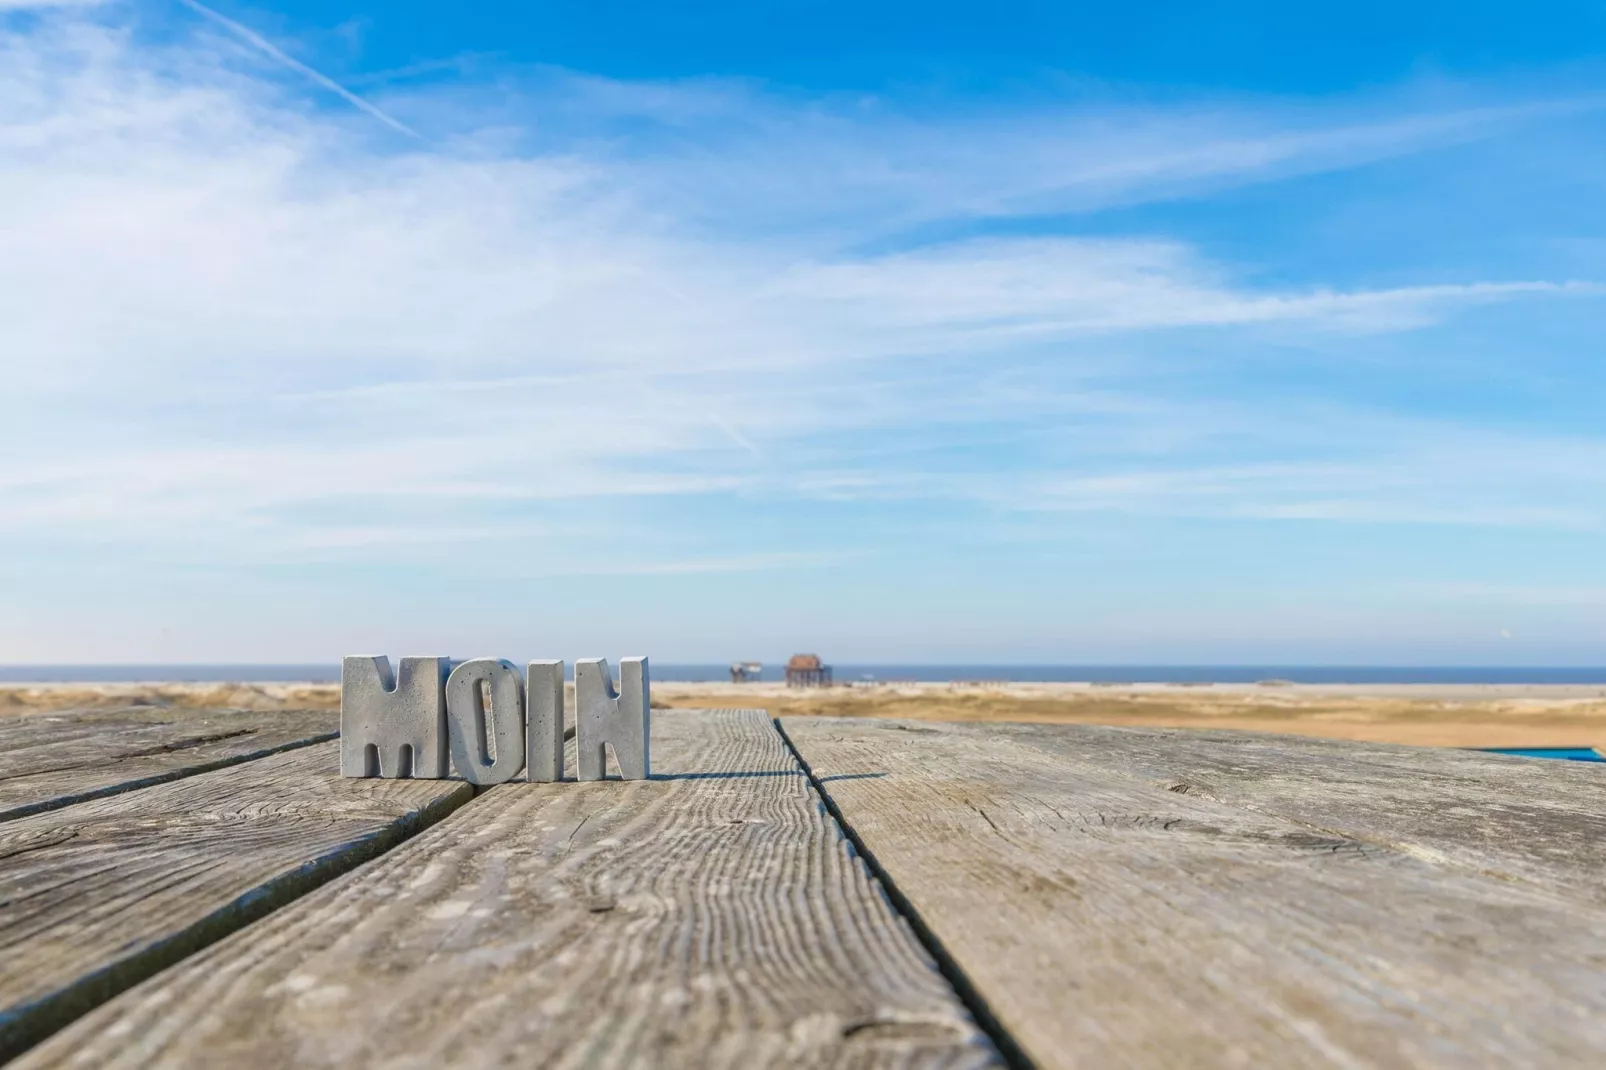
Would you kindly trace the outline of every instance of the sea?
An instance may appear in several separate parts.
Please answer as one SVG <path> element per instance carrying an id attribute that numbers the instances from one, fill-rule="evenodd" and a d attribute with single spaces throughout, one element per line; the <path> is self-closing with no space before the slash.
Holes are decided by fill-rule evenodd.
<path id="1" fill-rule="evenodd" d="M 846 664 L 832 666 L 837 683 L 874 682 L 1079 682 L 1117 684 L 1155 684 L 1253 683 L 1272 680 L 1306 684 L 1436 684 L 1498 685 L 1555 684 L 1588 685 L 1606 684 L 1606 667 L 1497 667 L 1234 665 L 1144 665 Z M 0 682 L 339 682 L 339 662 L 307 664 L 170 664 L 0 665 Z M 682 664 L 651 662 L 651 679 L 662 682 L 709 682 L 730 680 L 730 667 L 725 664 Z M 765 664 L 760 680 L 781 681 L 783 662 Z"/>

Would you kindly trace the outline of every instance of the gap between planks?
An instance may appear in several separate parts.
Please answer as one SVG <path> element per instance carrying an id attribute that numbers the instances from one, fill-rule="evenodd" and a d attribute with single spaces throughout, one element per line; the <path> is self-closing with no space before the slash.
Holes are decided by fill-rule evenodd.
<path id="1" fill-rule="evenodd" d="M 111 962 L 28 1004 L 0 1006 L 0 1062 L 13 1056 L 120 991 L 390 849 L 431 824 L 444 819 L 472 799 L 476 789 L 458 780 L 434 783 L 441 785 L 425 805 L 352 845 L 342 845 L 262 884 L 178 931 L 155 940 L 137 954 Z M 339 738 L 336 732 L 296 739 L 253 751 L 246 751 L 201 764 L 192 764 L 75 795 L 59 796 L 0 815 L 0 820 L 28 817 L 197 776 Z M 259 729 L 255 724 L 243 731 L 237 729 L 217 737 L 182 737 L 129 753 L 110 745 L 104 757 L 113 762 L 163 757 L 220 738 L 231 740 Z M 33 747 L 17 747 L 18 727 L 58 728 L 63 721 L 76 728 L 103 729 L 107 718 L 96 711 L 88 716 L 43 715 L 37 725 L 8 725 L 12 755 Z M 35 850 L 34 843 L 50 844 L 53 838 L 47 831 L 16 837 L 0 832 L 0 859 Z M 229 711 L 203 710 L 177 720 L 184 727 L 207 723 L 204 716 L 232 716 Z M 431 782 L 358 780 L 357 793 L 385 792 L 387 784 Z M 147 796 L 112 803 L 112 812 L 150 800 Z M 67 768 L 86 763 L 85 747 L 78 747 Z M 0 920 L 12 900 L 0 883 Z M 24 776 L 67 770 L 39 768 L 36 761 Z M 72 829 L 70 813 L 49 824 Z M 9 852 L 4 847 L 7 838 L 21 839 L 23 845 Z M 139 727 L 169 728 L 170 723 L 133 722 Z M 13 963 L 24 963 L 26 948 L 13 954 Z M 563 737 L 572 741 L 576 729 L 569 725 Z M 8 944 L 0 921 L 0 949 Z M 146 711 L 109 711 L 113 717 Z M 324 711 L 305 711 L 324 720 Z M 44 744 L 42 740 L 26 738 L 22 742 Z M 287 711 L 286 718 L 303 711 Z"/>
<path id="2" fill-rule="evenodd" d="M 899 889 L 895 880 L 860 837 L 790 736 L 779 718 L 772 718 L 773 725 L 833 820 L 880 885 L 894 907 L 908 924 L 979 1026 L 988 1036 L 1010 1070 L 1034 1070 L 1034 1063 L 998 1017 L 980 989 L 907 897 Z"/>
<path id="3" fill-rule="evenodd" d="M 647 781 L 501 785 L 487 789 L 451 820 L 186 960 L 95 1010 L 24 1057 L 16 1070 L 91 1064 L 96 1067 L 482 1065 L 728 1067 L 987 1067 L 999 1057 L 859 857 L 768 715 L 760 711 L 673 711 L 654 718 L 655 777 Z"/>
<path id="4" fill-rule="evenodd" d="M 376 856 L 446 816 L 473 796 L 462 781 L 347 780 L 339 777 L 336 744 L 324 743 L 4 823 L 0 831 L 0 949 L 8 968 L 0 978 L 0 1060 L 16 1055 L 119 993 Z"/>
<path id="5" fill-rule="evenodd" d="M 116 710 L 41 712 L 0 718 L 0 823 L 221 769 L 337 738 L 336 715 L 326 711 L 289 710 L 268 712 L 213 709 L 176 710 L 152 707 L 133 707 Z"/>
<path id="6" fill-rule="evenodd" d="M 1315 835 L 1301 822 L 1173 789 L 1110 741 L 1074 726 L 1043 727 L 1031 746 L 994 726 L 787 717 L 781 727 L 865 854 L 955 965 L 955 973 L 1040 1066 L 1585 1066 L 1606 1057 L 1606 914 L 1556 880 L 1551 888 L 1499 879 L 1428 859 L 1426 851 L 1387 850 L 1337 835 Z M 1217 749 L 1214 784 L 1224 792 L 1232 740 L 1196 739 L 1169 737 L 1168 777 Z M 1382 756 L 1357 747 L 1355 780 L 1382 779 L 1404 792 L 1413 778 L 1409 750 Z M 1328 783 L 1342 825 L 1362 820 L 1333 785 L 1345 781 L 1344 747 L 1334 747 Z M 1457 834 L 1482 850 L 1499 837 L 1476 836 L 1465 814 L 1457 814 Z M 1471 787 L 1446 774 L 1437 787 L 1446 805 Z M 1577 821 L 1577 808 L 1558 804 L 1557 820 Z M 1320 796 L 1306 801 L 1307 816 L 1321 817 Z M 1513 781 L 1507 802 L 1526 802 Z M 1398 824 L 1386 814 L 1366 824 Z"/>

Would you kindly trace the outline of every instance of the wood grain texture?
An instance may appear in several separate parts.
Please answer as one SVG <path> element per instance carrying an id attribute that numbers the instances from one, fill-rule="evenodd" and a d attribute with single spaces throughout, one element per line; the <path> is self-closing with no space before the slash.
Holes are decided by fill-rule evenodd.
<path id="1" fill-rule="evenodd" d="M 1307 824 L 1178 791 L 1121 771 L 1078 726 L 1044 727 L 1068 734 L 1055 753 L 1019 741 L 995 726 L 787 717 L 784 729 L 856 836 L 997 1019 L 1039 1066 L 1567 1067 L 1606 1064 L 1606 911 L 1565 895 L 1429 861 L 1423 855 L 1316 830 Z"/>
<path id="2" fill-rule="evenodd" d="M 845 841 L 767 717 L 756 711 L 653 711 L 654 778 L 646 781 L 532 784 L 513 782 L 489 788 L 447 822 L 117 998 L 30 1053 L 16 1067 L 320 1067 L 855 1067 L 995 1065 L 995 1054 Z"/>
<path id="3" fill-rule="evenodd" d="M 1038 725 L 998 724 L 996 734 L 1062 757 L 1097 757 L 1100 766 L 1167 789 L 1296 820 L 1315 833 L 1336 835 L 1405 852 L 1419 858 L 1530 885 L 1606 907 L 1606 764 L 1542 760 L 1462 750 L 1342 742 L 1260 733 L 1082 726 L 1064 730 Z"/>
<path id="4" fill-rule="evenodd" d="M 467 799 L 472 791 L 460 781 L 351 780 L 339 777 L 336 744 L 322 743 L 240 765 L 0 824 L 0 1043 L 0 1058 L 14 1053 L 117 992 L 383 850 Z"/>
<path id="5" fill-rule="evenodd" d="M 117 710 L 42 712 L 0 718 L 0 822 L 199 773 L 335 737 L 338 731 L 338 713 L 310 710 L 258 711 L 135 707 Z"/>

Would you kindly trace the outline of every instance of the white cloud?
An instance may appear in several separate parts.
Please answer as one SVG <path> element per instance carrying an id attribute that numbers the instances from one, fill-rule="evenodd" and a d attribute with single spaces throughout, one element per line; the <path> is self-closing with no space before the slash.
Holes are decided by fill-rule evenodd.
<path id="1" fill-rule="evenodd" d="M 0 340 L 13 412 L 0 434 L 0 533 L 183 547 L 242 557 L 528 534 L 529 519 L 434 520 L 416 502 L 448 497 L 482 503 L 747 491 L 830 495 L 947 493 L 931 481 L 815 441 L 832 435 L 995 421 L 1055 407 L 1097 412 L 1104 433 L 1159 435 L 1160 419 L 1143 396 L 977 383 L 1021 347 L 1162 329 L 1284 326 L 1303 331 L 1384 331 L 1428 325 L 1466 304 L 1596 291 L 1564 280 L 1462 281 L 1356 291 L 1253 287 L 1183 243 L 1157 238 L 980 238 L 910 246 L 905 229 L 929 221 L 1121 202 L 1187 186 L 1348 164 L 1518 123 L 1535 108 L 1484 108 L 1301 128 L 1274 115 L 1078 114 L 921 121 L 825 105 L 791 106 L 731 85 L 633 86 L 591 79 L 557 78 L 555 144 L 515 150 L 492 131 L 395 145 L 367 116 L 308 108 L 233 43 L 201 33 L 162 48 L 72 15 L 0 34 Z M 1262 515 L 1369 516 L 1362 468 L 1348 497 L 1321 497 L 1319 465 L 1278 480 L 1226 469 L 1218 495 Z M 1135 499 L 1197 499 L 1196 478 L 1102 473 L 1020 490 L 1088 508 L 1131 508 Z M 640 112 L 662 125 L 641 144 L 588 141 L 583 131 Z M 443 125 L 432 101 L 392 98 L 374 106 L 399 123 Z M 387 526 L 327 516 L 327 503 L 355 497 L 397 514 Z M 964 362 L 963 386 L 931 378 L 940 361 Z M 764 553 L 687 560 L 782 561 Z M 694 134 L 676 149 L 663 131 Z"/>
<path id="2" fill-rule="evenodd" d="M 256 32 L 197 0 L 177 0 L 181 4 L 205 18 L 214 22 L 279 64 L 307 78 L 315 84 L 334 94 L 351 106 L 375 119 L 396 132 L 415 138 L 422 137 L 415 130 L 317 70 L 297 60 Z"/>
<path id="3" fill-rule="evenodd" d="M 1220 281 L 1182 245 L 1129 240 L 993 239 L 850 263 L 811 265 L 783 283 L 786 291 L 817 300 L 847 304 L 859 310 L 861 330 L 870 325 L 943 332 L 969 328 L 954 339 L 957 344 L 975 345 L 975 331 L 1036 336 L 1178 327 L 1243 325 L 1286 321 L 1357 330 L 1399 329 L 1434 322 L 1448 304 L 1495 301 L 1525 294 L 1606 294 L 1606 286 L 1535 281 L 1406 287 L 1375 291 L 1254 294 Z"/>
<path id="4" fill-rule="evenodd" d="M 666 210 L 685 218 L 790 237 L 822 233 L 851 242 L 939 223 L 1089 211 L 1346 168 L 1495 137 L 1531 125 L 1606 109 L 1606 96 L 1595 94 L 1512 103 L 1424 92 L 1421 97 L 1315 102 L 1193 100 L 1152 108 L 1093 93 L 1077 101 L 991 107 L 950 102 L 928 113 L 865 97 L 802 101 L 767 94 L 747 84 L 712 80 L 643 86 L 557 72 L 539 81 L 541 144 L 598 154 L 634 181 L 649 183 Z"/>

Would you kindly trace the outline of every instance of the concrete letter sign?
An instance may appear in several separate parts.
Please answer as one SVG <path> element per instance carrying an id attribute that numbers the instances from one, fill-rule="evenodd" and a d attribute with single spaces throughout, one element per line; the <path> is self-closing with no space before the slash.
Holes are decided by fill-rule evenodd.
<path id="1" fill-rule="evenodd" d="M 564 662 L 559 661 L 533 661 L 529 663 L 527 679 L 526 762 L 526 779 L 532 782 L 554 782 L 562 779 L 564 771 Z"/>
<path id="2" fill-rule="evenodd" d="M 564 661 L 530 661 L 526 683 L 511 662 L 481 657 L 452 667 L 446 657 L 405 657 L 394 679 L 388 656 L 347 656 L 342 662 L 341 773 L 350 777 L 445 779 L 453 766 L 468 783 L 493 786 L 513 779 L 522 768 L 530 782 L 554 782 L 564 779 Z M 619 694 L 605 659 L 578 661 L 575 671 L 578 780 L 604 779 L 607 746 L 612 746 L 624 780 L 650 777 L 650 684 L 646 657 L 622 658 Z"/>
<path id="3" fill-rule="evenodd" d="M 449 661 L 446 657 L 401 657 L 398 676 L 393 677 L 388 656 L 351 656 L 343 658 L 340 750 L 342 775 L 350 777 L 368 777 L 440 779 L 448 775 L 447 731 L 444 688 Z"/>
<path id="4" fill-rule="evenodd" d="M 604 744 L 611 744 L 624 779 L 644 779 L 649 777 L 650 703 L 647 657 L 621 659 L 621 694 L 615 694 L 606 659 L 577 660 L 575 674 L 577 718 L 578 779 L 582 781 L 601 780 L 606 767 Z"/>
<path id="5" fill-rule="evenodd" d="M 516 667 L 507 661 L 481 657 L 458 665 L 451 673 L 446 686 L 446 702 L 452 762 L 463 779 L 475 785 L 498 785 L 513 778 L 525 764 L 525 719 L 523 683 Z M 485 697 L 489 691 L 490 709 L 486 710 Z M 494 747 L 494 757 L 487 751 Z"/>

